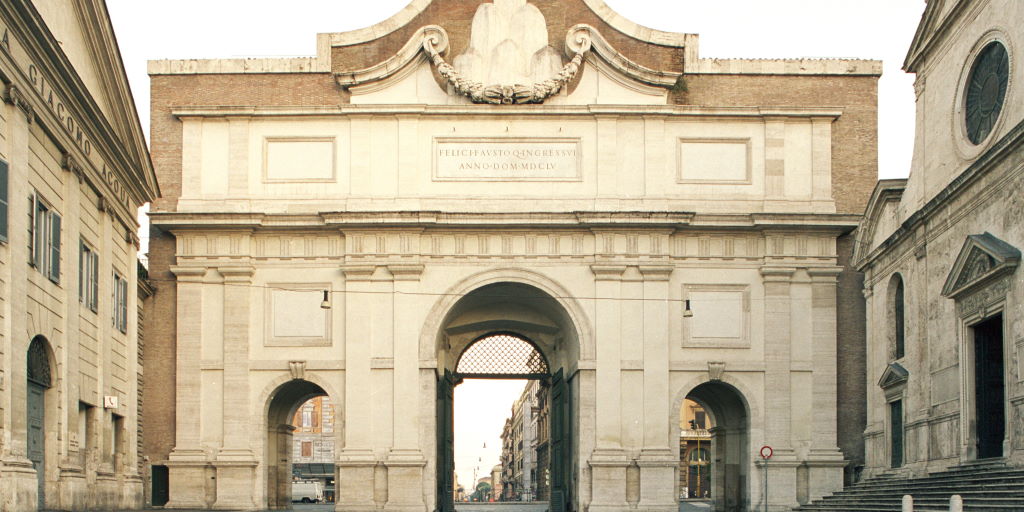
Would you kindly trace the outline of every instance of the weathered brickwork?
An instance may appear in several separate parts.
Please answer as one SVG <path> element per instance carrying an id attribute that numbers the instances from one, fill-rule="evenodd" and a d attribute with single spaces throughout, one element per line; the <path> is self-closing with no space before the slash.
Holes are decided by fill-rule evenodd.
<path id="1" fill-rule="evenodd" d="M 807 107 L 836 106 L 842 108 L 843 113 L 834 124 L 832 156 L 833 194 L 838 212 L 861 215 L 877 179 L 877 77 L 864 76 L 696 75 L 686 75 L 687 91 L 676 97 L 677 103 L 704 106 L 803 106 Z"/>

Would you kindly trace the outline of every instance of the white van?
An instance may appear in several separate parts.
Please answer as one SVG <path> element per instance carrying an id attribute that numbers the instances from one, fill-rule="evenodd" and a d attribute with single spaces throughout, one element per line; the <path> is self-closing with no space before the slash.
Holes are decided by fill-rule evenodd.
<path id="1" fill-rule="evenodd" d="M 321 483 L 317 481 L 295 481 L 292 483 L 291 498 L 292 502 L 317 503 L 324 501 L 323 487 Z"/>

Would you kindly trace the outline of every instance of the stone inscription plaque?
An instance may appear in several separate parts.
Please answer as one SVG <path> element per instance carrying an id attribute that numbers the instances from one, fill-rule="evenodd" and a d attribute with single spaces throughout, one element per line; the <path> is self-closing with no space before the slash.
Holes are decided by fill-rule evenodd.
<path id="1" fill-rule="evenodd" d="M 433 146 L 434 178 L 441 181 L 580 181 L 580 139 L 573 138 L 436 138 Z"/>

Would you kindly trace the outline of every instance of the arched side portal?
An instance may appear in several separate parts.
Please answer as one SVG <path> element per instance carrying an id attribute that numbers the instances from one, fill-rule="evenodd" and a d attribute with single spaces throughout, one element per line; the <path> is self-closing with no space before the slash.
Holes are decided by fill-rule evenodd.
<path id="1" fill-rule="evenodd" d="M 555 298 L 537 287 L 518 282 L 492 282 L 471 291 L 454 303 L 446 313 L 437 334 L 438 385 L 437 390 L 437 510 L 453 511 L 454 432 L 452 403 L 454 386 L 464 377 L 507 378 L 544 378 L 549 386 L 550 413 L 550 459 L 549 508 L 552 512 L 569 510 L 577 499 L 576 444 L 578 425 L 572 398 L 575 383 L 571 372 L 580 358 L 580 345 L 577 328 L 565 307 Z"/>
<path id="2" fill-rule="evenodd" d="M 747 510 L 750 505 L 749 495 L 751 462 L 749 441 L 750 437 L 750 412 L 742 395 L 735 387 L 721 381 L 713 381 L 697 385 L 685 397 L 700 405 L 709 416 L 711 439 L 711 454 L 712 459 L 710 479 L 711 495 L 715 511 L 728 512 Z"/>
<path id="3" fill-rule="evenodd" d="M 292 433 L 295 428 L 291 422 L 298 408 L 308 400 L 320 396 L 328 396 L 327 392 L 317 384 L 304 380 L 296 379 L 279 386 L 271 396 L 267 410 L 267 436 L 265 448 L 267 508 L 273 510 L 291 509 L 292 460 Z"/>
<path id="4" fill-rule="evenodd" d="M 27 456 L 31 460 L 37 476 L 37 509 L 46 510 L 45 485 L 47 451 L 46 448 L 47 392 L 53 385 L 50 346 L 43 336 L 36 336 L 31 341 L 27 352 L 26 363 L 27 367 L 26 412 Z"/>

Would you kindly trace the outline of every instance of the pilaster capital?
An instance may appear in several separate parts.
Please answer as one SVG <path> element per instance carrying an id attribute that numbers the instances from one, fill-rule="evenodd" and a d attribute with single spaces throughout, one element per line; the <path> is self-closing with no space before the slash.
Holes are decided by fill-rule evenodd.
<path id="1" fill-rule="evenodd" d="M 601 265 L 595 264 L 590 267 L 595 277 L 595 281 L 621 281 L 624 273 L 627 268 L 625 265 Z"/>
<path id="2" fill-rule="evenodd" d="M 839 275 L 845 270 L 841 267 L 812 267 L 807 269 L 807 272 L 814 284 L 833 284 L 837 283 Z"/>
<path id="3" fill-rule="evenodd" d="M 170 266 L 169 271 L 175 275 L 178 282 L 199 283 L 203 282 L 203 280 L 208 269 L 206 267 L 186 266 Z"/>
<path id="4" fill-rule="evenodd" d="M 764 282 L 790 283 L 796 271 L 796 268 L 784 267 L 761 267 L 760 272 Z"/>
<path id="5" fill-rule="evenodd" d="M 376 265 L 362 265 L 342 265 L 341 270 L 347 281 L 370 281 L 376 270 Z"/>
<path id="6" fill-rule="evenodd" d="M 20 109 L 24 114 L 29 124 L 33 123 L 35 119 L 35 115 L 34 108 L 30 105 L 21 89 L 17 86 L 13 84 L 8 84 L 3 99 L 6 102 Z"/>
<path id="7" fill-rule="evenodd" d="M 425 266 L 421 264 L 399 264 L 395 265 L 388 265 L 387 268 L 395 281 L 419 281 L 425 269 Z"/>
<path id="8" fill-rule="evenodd" d="M 219 267 L 218 271 L 224 279 L 225 283 L 246 284 L 251 284 L 255 272 L 255 268 L 251 266 L 234 266 L 230 267 Z"/>
<path id="9" fill-rule="evenodd" d="M 669 281 L 674 268 L 675 267 L 662 265 L 640 265 L 638 268 L 645 281 Z"/>

